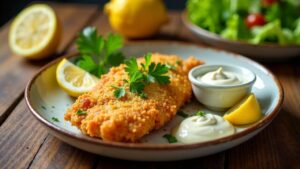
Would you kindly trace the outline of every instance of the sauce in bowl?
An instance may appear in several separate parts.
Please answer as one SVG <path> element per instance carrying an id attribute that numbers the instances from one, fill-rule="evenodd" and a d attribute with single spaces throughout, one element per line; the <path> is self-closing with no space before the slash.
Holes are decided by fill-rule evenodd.
<path id="1" fill-rule="evenodd" d="M 206 74 L 198 76 L 197 79 L 197 80 L 210 85 L 236 85 L 241 84 L 244 82 L 243 77 L 239 74 L 235 72 L 224 71 L 222 67 L 219 67 L 217 70 L 208 72 Z"/>

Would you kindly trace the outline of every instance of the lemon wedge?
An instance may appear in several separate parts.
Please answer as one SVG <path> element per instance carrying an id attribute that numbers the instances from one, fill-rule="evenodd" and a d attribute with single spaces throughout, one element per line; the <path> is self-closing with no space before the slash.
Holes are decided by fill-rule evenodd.
<path id="1" fill-rule="evenodd" d="M 244 99 L 239 103 L 232 108 L 224 115 L 224 119 L 235 125 L 244 125 L 253 123 L 259 120 L 262 116 L 261 110 L 258 102 L 254 94 L 252 93 Z"/>
<path id="2" fill-rule="evenodd" d="M 60 40 L 61 30 L 60 24 L 53 9 L 49 6 L 44 4 L 35 4 L 25 9 L 19 13 L 13 21 L 10 28 L 9 35 L 9 43 L 10 47 L 15 54 L 22 56 L 29 59 L 39 59 L 47 57 L 55 52 Z"/>
<path id="3" fill-rule="evenodd" d="M 77 97 L 86 92 L 90 91 L 95 85 L 99 79 L 95 76 L 76 66 L 70 62 L 66 59 L 63 59 L 59 64 L 56 70 L 56 78 L 58 83 L 60 87 L 64 90 L 70 95 L 74 97 Z"/>

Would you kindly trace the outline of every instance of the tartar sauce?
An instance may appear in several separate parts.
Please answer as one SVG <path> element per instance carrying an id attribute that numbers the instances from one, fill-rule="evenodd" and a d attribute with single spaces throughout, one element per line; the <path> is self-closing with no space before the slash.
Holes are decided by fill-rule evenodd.
<path id="1" fill-rule="evenodd" d="M 203 116 L 193 116 L 186 119 L 182 121 L 178 128 L 175 130 L 174 134 L 178 141 L 182 143 L 190 143 L 201 142 L 216 139 L 233 134 L 234 132 L 235 134 L 235 129 L 230 123 L 225 120 L 220 116 L 211 114 L 207 114 Z"/>
<path id="2" fill-rule="evenodd" d="M 239 75 L 233 72 L 231 72 L 223 71 L 223 70 L 222 66 L 215 71 L 209 72 L 205 74 L 202 76 L 198 76 L 197 79 L 198 80 L 204 83 L 212 85 L 235 85 L 243 83 L 242 78 L 243 77 L 239 77 Z"/>

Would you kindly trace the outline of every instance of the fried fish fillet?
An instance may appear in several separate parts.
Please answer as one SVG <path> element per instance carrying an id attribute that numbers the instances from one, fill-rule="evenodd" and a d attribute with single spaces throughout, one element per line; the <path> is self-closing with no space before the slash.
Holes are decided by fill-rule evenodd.
<path id="1" fill-rule="evenodd" d="M 179 108 L 185 104 L 190 99 L 192 94 L 191 85 L 188 79 L 188 73 L 191 68 L 204 63 L 192 57 L 186 60 L 182 60 L 180 57 L 173 55 L 162 55 L 155 52 L 152 56 L 152 62 L 158 63 L 158 62 L 175 66 L 176 69 L 168 71 L 168 76 L 169 74 L 171 83 L 167 85 L 151 84 L 146 86 L 144 90 L 148 96 L 145 100 L 139 96 L 128 91 L 130 89 L 126 88 L 126 95 L 118 100 L 113 94 L 115 89 L 111 86 L 122 86 L 124 83 L 123 79 L 128 79 L 128 76 L 124 69 L 125 65 L 121 65 L 110 69 L 109 73 L 103 75 L 92 91 L 89 92 L 80 96 L 73 105 L 69 108 L 65 114 L 65 120 L 70 121 L 72 125 L 76 126 L 84 133 L 90 136 L 102 138 L 104 140 L 123 142 L 135 142 L 153 130 L 160 128 L 174 117 Z M 87 113 L 84 115 L 77 115 L 78 109 Z M 143 63 L 145 59 L 139 58 L 137 63 Z"/>

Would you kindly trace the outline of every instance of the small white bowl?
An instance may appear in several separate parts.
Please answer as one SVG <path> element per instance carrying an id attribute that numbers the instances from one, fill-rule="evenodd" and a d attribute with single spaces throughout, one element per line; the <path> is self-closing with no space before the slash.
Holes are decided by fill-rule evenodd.
<path id="1" fill-rule="evenodd" d="M 256 79 L 256 75 L 251 71 L 245 68 L 237 66 L 227 65 L 201 65 L 192 69 L 189 73 L 189 80 L 191 81 L 194 94 L 198 101 L 207 107 L 212 110 L 219 111 L 225 111 L 227 110 L 236 104 L 244 97 L 251 92 L 252 87 Z M 224 71 L 233 72 L 243 76 L 244 79 L 242 84 L 234 85 L 212 85 L 204 83 L 196 79 L 199 76 L 201 76 L 209 72 L 217 70 L 220 67 L 222 67 Z"/>

